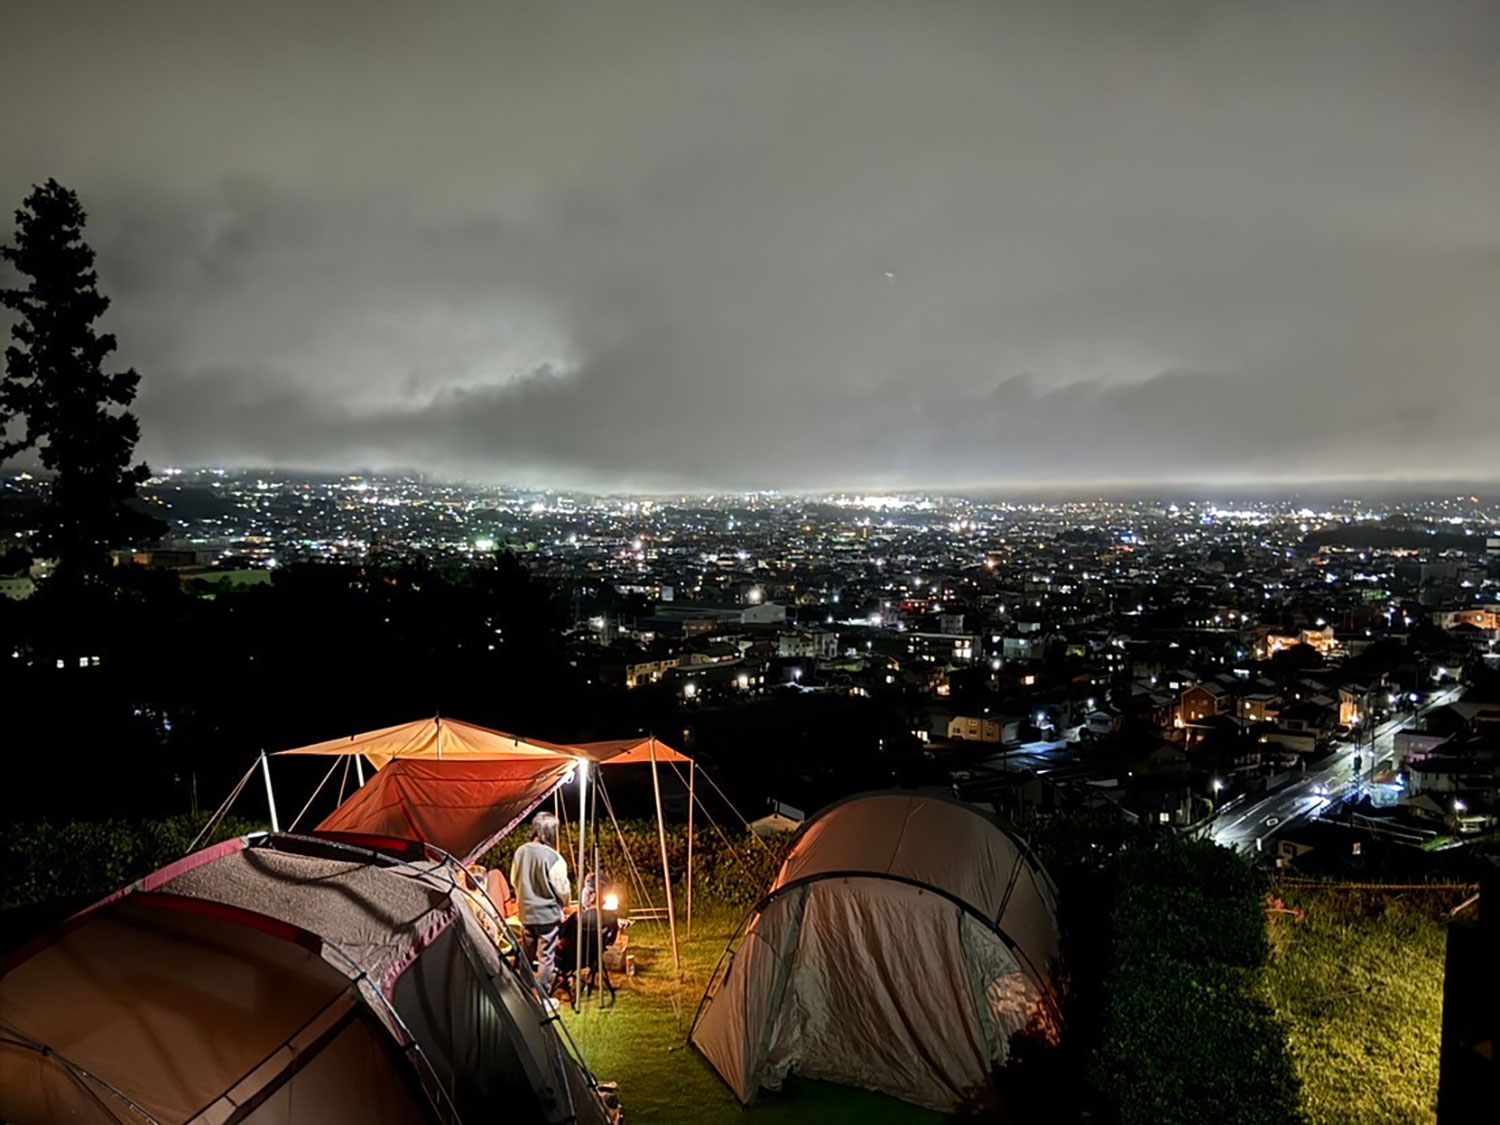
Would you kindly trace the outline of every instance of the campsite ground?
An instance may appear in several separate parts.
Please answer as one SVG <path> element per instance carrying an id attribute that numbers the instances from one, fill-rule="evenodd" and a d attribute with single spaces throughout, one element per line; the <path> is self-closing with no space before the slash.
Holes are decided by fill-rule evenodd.
<path id="1" fill-rule="evenodd" d="M 602 1079 L 617 1081 L 627 1119 L 635 1125 L 666 1122 L 740 1123 L 744 1125 L 779 1125 L 806 1122 L 871 1125 L 912 1125 L 944 1121 L 941 1116 L 868 1091 L 812 1081 L 790 1081 L 780 1094 L 767 1094 L 745 1111 L 697 1053 L 686 1044 L 687 1033 L 712 970 L 740 919 L 740 912 L 717 910 L 695 916 L 691 939 L 683 941 L 681 976 L 673 973 L 670 946 L 663 927 L 648 924 L 631 930 L 629 950 L 636 955 L 637 976 L 617 979 L 617 1003 L 601 1012 L 590 1002 L 582 1013 L 565 1012 L 564 1022 L 590 1068 Z"/>
<path id="2" fill-rule="evenodd" d="M 1270 927 L 1273 953 L 1264 975 L 1268 997 L 1286 1023 L 1295 1066 L 1303 1088 L 1303 1112 L 1310 1125 L 1427 1125 L 1435 1120 L 1445 946 L 1444 908 L 1457 904 L 1431 895 L 1371 896 L 1325 891 L 1288 892 L 1288 913 L 1273 915 Z"/>

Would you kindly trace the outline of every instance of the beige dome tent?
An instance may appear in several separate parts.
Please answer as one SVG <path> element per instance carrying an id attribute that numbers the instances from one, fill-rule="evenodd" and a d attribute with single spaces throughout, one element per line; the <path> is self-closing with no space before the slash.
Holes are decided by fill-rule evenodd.
<path id="1" fill-rule="evenodd" d="M 500 955 L 493 911 L 461 885 L 462 872 L 452 860 L 420 844 L 392 841 L 366 847 L 288 834 L 236 839 L 188 856 L 101 902 L 11 958 L 0 978 L 0 1120 L 26 1125 L 56 1121 L 290 1125 L 496 1121 L 608 1123 L 613 1115 L 590 1077 L 568 1054 L 521 973 Z"/>
<path id="2" fill-rule="evenodd" d="M 722 974 L 714 974 L 690 1039 L 743 1103 L 792 1074 L 866 1087 L 930 1108 L 951 1111 L 984 1094 L 994 1066 L 1005 1063 L 1013 1034 L 1025 1030 L 1055 1037 L 1058 1024 L 1052 973 L 1059 945 L 1054 892 L 1042 868 L 1017 836 L 982 811 L 951 799 L 892 792 L 860 795 L 826 808 L 803 825 L 771 890 L 752 912 Z"/>

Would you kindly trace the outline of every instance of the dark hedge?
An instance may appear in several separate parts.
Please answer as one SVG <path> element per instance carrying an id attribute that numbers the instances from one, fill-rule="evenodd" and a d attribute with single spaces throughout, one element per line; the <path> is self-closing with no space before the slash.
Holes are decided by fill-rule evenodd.
<path id="1" fill-rule="evenodd" d="M 1120 1125 L 1292 1125 L 1301 1121 L 1298 1085 L 1287 1046 L 1286 1031 L 1260 996 L 1259 970 L 1268 955 L 1261 889 L 1253 872 L 1234 854 L 1209 843 L 1172 839 L 1155 846 L 1134 848 L 1121 857 L 1118 888 L 1110 918 L 1111 944 L 1101 1033 L 1092 1068 L 1094 1086 Z"/>

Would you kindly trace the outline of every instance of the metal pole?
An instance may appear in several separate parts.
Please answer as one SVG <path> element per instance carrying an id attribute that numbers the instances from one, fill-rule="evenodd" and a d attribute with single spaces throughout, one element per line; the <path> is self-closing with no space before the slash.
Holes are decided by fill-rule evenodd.
<path id="1" fill-rule="evenodd" d="M 262 748 L 260 755 L 260 759 L 267 795 L 272 831 L 279 832 L 279 823 L 267 756 Z"/>
<path id="2" fill-rule="evenodd" d="M 687 881 L 686 890 L 687 938 L 691 940 L 692 921 L 694 836 L 695 771 L 696 763 L 690 760 L 689 793 L 687 835 Z"/>
<path id="3" fill-rule="evenodd" d="M 578 896 L 577 939 L 575 943 L 576 963 L 572 990 L 575 1011 L 580 1007 L 581 977 L 583 962 L 582 895 L 585 874 L 586 844 L 586 807 L 588 776 L 588 759 L 580 759 L 578 763 L 579 784 L 578 835 L 577 868 Z"/>
<path id="4" fill-rule="evenodd" d="M 359 787 L 363 787 L 365 780 L 363 768 L 363 762 L 362 755 L 357 754 L 354 756 L 356 769 L 357 779 Z"/>
<path id="5" fill-rule="evenodd" d="M 674 971 L 680 972 L 680 963 L 673 902 L 662 809 L 662 805 L 654 736 L 650 741 L 650 749 L 653 785 L 657 812 L 659 841 L 664 879 L 664 890 L 667 908 L 674 963 Z"/>
<path id="6" fill-rule="evenodd" d="M 603 927 L 603 890 L 600 872 L 598 796 L 601 783 L 595 783 L 591 796 L 592 803 L 593 838 L 592 861 L 595 883 L 594 889 L 595 931 L 595 971 L 594 982 L 597 1006 L 603 1009 L 603 994 L 600 990 L 604 971 L 603 955 L 604 949 L 602 933 Z M 580 945 L 582 940 L 582 918 L 580 918 Z M 580 892 L 580 909 L 582 909 L 582 900 Z"/>

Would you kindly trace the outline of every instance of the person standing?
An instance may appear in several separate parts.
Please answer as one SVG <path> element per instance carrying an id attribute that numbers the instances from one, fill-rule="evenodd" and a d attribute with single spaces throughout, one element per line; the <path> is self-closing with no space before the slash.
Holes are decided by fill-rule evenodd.
<path id="1" fill-rule="evenodd" d="M 537 982 L 544 1001 L 549 1003 L 556 970 L 556 957 L 564 908 L 570 897 L 571 889 L 565 858 L 557 851 L 558 819 L 552 813 L 541 812 L 533 819 L 531 839 L 515 851 L 511 868 L 511 889 L 516 898 L 518 918 L 522 928 L 522 948 L 536 965 Z"/>

